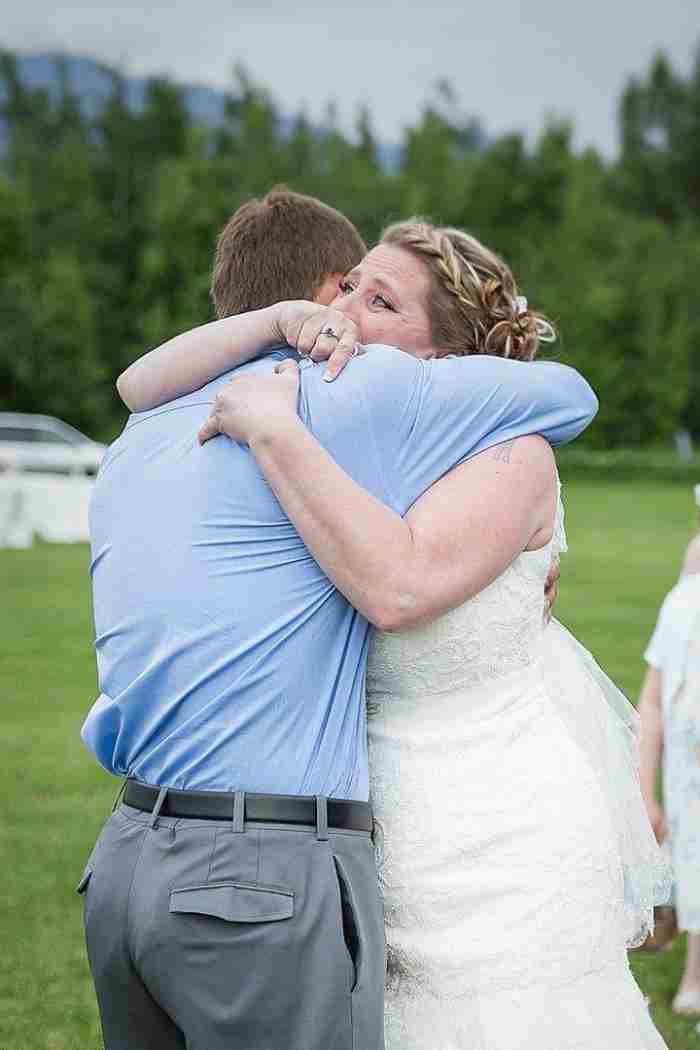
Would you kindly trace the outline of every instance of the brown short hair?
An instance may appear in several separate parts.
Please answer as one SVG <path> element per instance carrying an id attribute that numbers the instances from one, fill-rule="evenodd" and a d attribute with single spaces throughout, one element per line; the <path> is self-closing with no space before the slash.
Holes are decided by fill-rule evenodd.
<path id="1" fill-rule="evenodd" d="M 260 199 L 251 199 L 236 210 L 218 237 L 211 283 L 211 295 L 218 318 L 268 306 L 278 301 L 289 299 L 312 299 L 330 274 L 347 272 L 355 267 L 366 253 L 366 246 L 353 224 L 339 212 L 315 198 L 290 191 L 285 186 L 277 186 Z"/>

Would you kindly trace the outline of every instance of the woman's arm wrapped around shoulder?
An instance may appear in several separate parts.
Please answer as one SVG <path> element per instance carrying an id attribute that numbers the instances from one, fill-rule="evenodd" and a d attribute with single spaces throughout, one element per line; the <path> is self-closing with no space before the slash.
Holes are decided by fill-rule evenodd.
<path id="1" fill-rule="evenodd" d="M 353 353 L 358 337 L 357 326 L 337 310 L 302 300 L 281 302 L 265 308 L 211 322 L 176 336 L 137 360 L 118 377 L 117 386 L 118 394 L 132 412 L 142 412 L 200 388 L 218 376 L 276 347 L 288 345 L 317 361 L 329 359 L 330 375 L 336 374 Z"/>
<path id="2" fill-rule="evenodd" d="M 297 418 L 287 430 L 261 434 L 251 446 L 262 472 L 314 557 L 350 603 L 380 630 L 400 631 L 426 623 L 473 597 L 495 580 L 524 549 L 542 546 L 550 539 L 557 493 L 552 451 L 544 440 L 532 435 L 482 453 L 451 471 L 418 500 L 404 518 L 362 488 L 340 468 Z"/>
<path id="3" fill-rule="evenodd" d="M 277 374 L 237 378 L 218 394 L 211 417 L 199 433 L 202 442 L 220 433 L 249 444 L 268 483 L 319 564 L 356 609 L 382 630 L 395 631 L 424 623 L 467 600 L 493 581 L 523 549 L 543 546 L 551 536 L 557 493 L 556 472 L 551 448 L 543 438 L 527 436 L 492 447 L 455 468 L 423 495 L 403 517 L 362 487 L 338 465 L 296 415 L 299 375 L 297 365 L 289 360 L 277 366 Z"/>

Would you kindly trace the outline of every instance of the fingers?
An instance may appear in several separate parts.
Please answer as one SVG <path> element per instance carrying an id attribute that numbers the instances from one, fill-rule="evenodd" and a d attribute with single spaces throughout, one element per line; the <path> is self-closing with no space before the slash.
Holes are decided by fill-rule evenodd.
<path id="1" fill-rule="evenodd" d="M 354 357 L 361 356 L 366 352 L 359 344 L 355 342 L 348 346 L 341 341 L 329 361 L 323 376 L 324 381 L 331 382 L 337 378 L 347 365 Z"/>
<path id="2" fill-rule="evenodd" d="M 222 432 L 219 423 L 218 416 L 214 410 L 210 416 L 200 429 L 198 433 L 198 441 L 201 446 L 207 441 Z"/>
<path id="3" fill-rule="evenodd" d="M 297 398 L 300 384 L 300 368 L 296 361 L 288 359 L 282 362 L 275 367 L 274 371 L 284 382 L 294 387 Z"/>
<path id="4" fill-rule="evenodd" d="M 291 359 L 286 359 L 275 366 L 274 372 L 279 375 L 287 372 L 294 372 L 299 373 L 299 366 L 297 362 Z"/>
<path id="5" fill-rule="evenodd" d="M 335 340 L 332 352 L 329 356 L 329 366 L 332 359 L 339 355 L 342 361 L 342 367 L 334 374 L 338 374 L 346 364 L 349 357 L 354 356 L 354 348 L 357 342 L 357 329 L 355 325 L 351 323 L 339 333 L 339 338 Z"/>
<path id="6" fill-rule="evenodd" d="M 546 598 L 551 610 L 551 608 L 557 600 L 558 594 L 558 583 L 556 580 L 551 583 L 546 592 Z"/>
<path id="7" fill-rule="evenodd" d="M 359 334 L 356 324 L 349 318 L 336 309 L 326 308 L 312 315 L 308 315 L 300 327 L 295 344 L 297 350 L 301 355 L 310 357 L 315 363 L 330 359 L 341 344 L 343 348 L 352 346 L 357 341 Z"/>
<path id="8" fill-rule="evenodd" d="M 320 321 L 318 313 L 314 315 L 307 315 L 300 326 L 294 343 L 291 343 L 302 356 L 310 356 L 316 342 L 320 333 L 320 329 L 325 325 Z"/>
<path id="9" fill-rule="evenodd" d="M 198 440 L 200 445 L 202 445 L 211 438 L 222 432 L 221 421 L 221 411 L 223 399 L 223 395 L 220 390 L 215 397 L 213 406 L 209 417 L 200 429 L 198 433 Z"/>
<path id="10" fill-rule="evenodd" d="M 313 342 L 309 346 L 303 345 L 303 349 L 299 344 L 302 335 L 302 331 L 309 320 L 320 313 L 326 313 L 326 308 L 314 303 L 303 301 L 289 301 L 280 303 L 277 308 L 280 313 L 279 329 L 282 340 L 302 353 L 308 353 Z"/>
<path id="11" fill-rule="evenodd" d="M 559 580 L 561 573 L 559 556 L 555 556 L 552 560 L 547 577 L 545 585 L 545 591 L 549 591 L 553 588 L 556 588 L 557 581 Z"/>
<path id="12" fill-rule="evenodd" d="M 548 625 L 551 620 L 553 612 L 553 608 L 558 596 L 558 583 L 560 576 L 560 564 L 558 556 L 552 560 L 545 584 L 545 590 L 544 625 Z"/>
<path id="13" fill-rule="evenodd" d="M 355 322 L 334 310 L 335 318 L 332 324 L 324 327 L 321 332 L 311 356 L 314 361 L 331 360 L 339 351 L 353 357 L 353 350 L 359 338 L 359 330 Z M 332 329 L 333 335 L 324 334 L 328 328 Z M 347 362 L 346 358 L 342 357 L 343 363 L 340 372 Z"/>
<path id="14" fill-rule="evenodd" d="M 330 327 L 326 325 L 318 335 L 309 355 L 314 362 L 319 362 L 329 360 L 336 351 L 339 345 L 339 334 L 335 328 L 332 330 L 337 334 L 333 335 L 326 334 L 326 328 Z"/>

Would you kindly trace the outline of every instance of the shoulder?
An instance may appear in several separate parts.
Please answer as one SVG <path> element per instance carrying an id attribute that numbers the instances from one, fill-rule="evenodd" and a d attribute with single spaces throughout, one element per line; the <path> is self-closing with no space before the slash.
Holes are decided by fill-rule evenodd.
<path id="1" fill-rule="evenodd" d="M 696 574 L 700 573 L 700 532 L 689 544 L 686 550 L 684 561 L 683 570 L 684 575 Z"/>
<path id="2" fill-rule="evenodd" d="M 540 494 L 554 488 L 558 488 L 558 477 L 555 457 L 550 444 L 544 437 L 534 434 L 514 438 L 493 446 L 474 457 L 470 462 L 494 460 L 495 465 L 502 464 L 517 468 L 524 479 Z"/>
<path id="3" fill-rule="evenodd" d="M 558 477 L 555 456 L 552 448 L 548 441 L 540 435 L 532 434 L 518 438 L 513 441 L 513 460 L 532 471 L 533 475 L 536 475 L 549 484 L 558 484 Z"/>
<path id="4" fill-rule="evenodd" d="M 519 361 L 492 355 L 483 354 L 441 358 L 423 362 L 429 377 L 443 385 L 451 383 L 459 384 L 462 390 L 476 396 L 485 391 L 500 391 L 501 395 L 513 398 L 513 405 L 543 400 L 551 406 L 577 404 L 582 412 L 592 418 L 599 407 L 596 395 L 584 377 L 572 367 L 553 361 Z"/>
<path id="5" fill-rule="evenodd" d="M 674 635 L 681 625 L 685 624 L 700 612 L 700 574 L 693 574 L 682 577 L 674 587 L 667 594 L 660 608 L 657 623 L 657 633 L 662 640 L 667 634 Z"/>
<path id="6" fill-rule="evenodd" d="M 664 607 L 671 611 L 690 608 L 700 607 L 700 573 L 688 573 L 687 575 L 683 575 L 667 595 L 664 601 Z"/>
<path id="7" fill-rule="evenodd" d="M 431 370 L 438 372 L 452 372 L 456 374 L 462 373 L 475 380 L 483 377 L 491 381 L 495 378 L 507 382 L 532 382 L 535 378 L 546 377 L 551 381 L 579 377 L 579 373 L 569 366 L 552 361 L 523 361 L 490 354 L 472 354 L 463 356 L 451 355 L 431 359 L 423 363 Z"/>
<path id="8" fill-rule="evenodd" d="M 428 383 L 445 385 L 455 383 L 464 391 L 481 389 L 485 387 L 494 388 L 503 385 L 510 387 L 521 385 L 534 378 L 536 373 L 532 372 L 530 364 L 491 355 L 474 355 L 450 356 L 421 361 L 425 377 Z"/>
<path id="9" fill-rule="evenodd" d="M 350 367 L 354 367 L 356 375 L 368 378 L 375 377 L 380 374 L 397 382 L 414 382 L 422 373 L 425 363 L 396 347 L 382 344 L 369 344 L 363 348 L 365 352 L 361 354 L 350 363 Z"/>
<path id="10" fill-rule="evenodd" d="M 447 476 L 455 487 L 454 493 L 457 501 L 469 502 L 478 491 L 482 498 L 495 500 L 494 505 L 511 520 L 519 514 L 534 515 L 544 529 L 549 531 L 546 537 L 548 542 L 559 491 L 556 462 L 549 443 L 538 435 L 526 435 L 494 445 L 463 462 Z"/>
<path id="11" fill-rule="evenodd" d="M 333 402 L 351 401 L 360 398 L 370 404 L 399 396 L 405 398 L 420 386 L 423 362 L 396 348 L 374 343 L 363 348 L 364 352 L 350 361 L 340 375 L 331 383 L 322 382 L 326 363 L 306 364 L 301 371 L 302 389 L 309 395 Z"/>

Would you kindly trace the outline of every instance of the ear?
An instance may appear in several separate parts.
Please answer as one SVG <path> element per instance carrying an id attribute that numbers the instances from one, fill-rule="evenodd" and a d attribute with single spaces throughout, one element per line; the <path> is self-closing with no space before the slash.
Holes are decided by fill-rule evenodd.
<path id="1" fill-rule="evenodd" d="M 314 295 L 313 300 L 317 305 L 328 306 L 335 299 L 339 291 L 339 283 L 344 275 L 340 272 L 328 274 Z"/>

